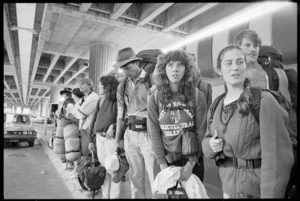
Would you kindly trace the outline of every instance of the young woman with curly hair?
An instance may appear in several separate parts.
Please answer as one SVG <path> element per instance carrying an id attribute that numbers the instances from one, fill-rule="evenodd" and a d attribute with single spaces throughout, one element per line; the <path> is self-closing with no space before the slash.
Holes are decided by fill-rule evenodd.
<path id="1" fill-rule="evenodd" d="M 160 166 L 161 170 L 173 165 L 183 167 L 181 175 L 181 180 L 187 180 L 193 172 L 196 175 L 203 181 L 204 168 L 203 163 L 201 143 L 206 129 L 206 117 L 207 105 L 203 93 L 193 87 L 193 83 L 192 72 L 195 68 L 193 59 L 189 54 L 182 50 L 176 50 L 160 55 L 156 67 L 157 72 L 154 76 L 158 89 L 148 97 L 148 112 L 147 125 L 151 138 L 153 150 L 157 161 Z M 182 136 L 182 130 L 188 130 L 193 132 L 198 142 L 198 153 L 194 155 L 190 156 L 183 155 L 182 150 L 182 138 L 187 136 Z"/>
<path id="2" fill-rule="evenodd" d="M 218 56 L 216 72 L 223 76 L 225 83 L 225 96 L 221 98 L 215 110 L 211 123 L 208 128 L 202 143 L 203 152 L 205 156 L 210 159 L 215 159 L 216 163 L 219 168 L 219 176 L 221 181 L 224 194 L 224 198 L 283 198 L 288 181 L 290 172 L 293 162 L 292 145 L 287 128 L 288 120 L 288 114 L 279 104 L 271 94 L 266 91 L 262 91 L 259 113 L 259 125 L 253 115 L 249 106 L 252 102 L 253 98 L 246 75 L 246 59 L 244 54 L 240 47 L 231 45 L 222 49 Z M 207 120 L 212 115 L 209 111 Z"/>
<path id="3" fill-rule="evenodd" d="M 110 75 L 106 75 L 99 78 L 100 98 L 95 109 L 94 115 L 91 122 L 89 132 L 88 131 L 90 141 L 89 146 L 89 151 L 97 151 L 97 155 L 100 162 L 103 166 L 105 163 L 105 158 L 111 155 L 115 152 L 117 148 L 114 141 L 115 136 L 115 132 L 117 113 L 117 102 L 116 97 L 117 89 L 119 82 L 115 76 Z M 110 174 L 107 173 L 105 180 L 102 187 L 102 198 L 111 199 L 120 198 L 121 187 L 121 183 L 116 183 L 112 182 Z M 96 150 L 93 142 L 93 137 L 94 133 L 96 136 Z"/>

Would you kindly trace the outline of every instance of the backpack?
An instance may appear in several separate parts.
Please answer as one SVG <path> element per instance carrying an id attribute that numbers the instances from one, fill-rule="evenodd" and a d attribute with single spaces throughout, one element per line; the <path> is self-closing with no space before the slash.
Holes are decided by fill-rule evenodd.
<path id="1" fill-rule="evenodd" d="M 258 87 L 250 87 L 253 99 L 253 103 L 249 105 L 252 113 L 258 124 L 259 124 L 259 117 L 260 103 L 261 93 L 262 91 L 266 91 L 273 95 L 273 96 L 282 107 L 288 112 L 289 118 L 289 123 L 288 130 L 293 146 L 293 148 L 297 148 L 297 115 L 296 110 L 293 104 L 294 103 L 289 102 L 280 92 L 266 89 L 262 89 Z M 210 118 L 208 124 L 208 128 L 212 122 L 214 113 L 220 101 L 225 95 L 225 93 L 223 93 L 214 100 L 210 108 Z"/>
<path id="2" fill-rule="evenodd" d="M 92 158 L 85 161 L 81 161 L 78 165 L 76 171 L 78 174 L 78 180 L 80 185 L 84 190 L 89 191 L 93 191 L 92 199 L 93 197 L 94 199 L 95 191 L 98 189 L 100 189 L 104 182 L 106 174 L 106 169 L 102 166 L 98 160 L 94 158 L 94 155 Z"/>
<path id="3" fill-rule="evenodd" d="M 279 85 L 279 81 L 285 78 L 281 78 L 281 74 L 279 69 L 282 69 L 287 77 L 288 81 L 288 89 L 291 97 L 291 101 L 295 106 L 297 109 L 297 74 L 296 70 L 292 69 L 284 69 L 284 68 L 281 62 L 283 61 L 281 52 L 276 48 L 277 47 L 264 45 L 260 47 L 258 62 L 263 68 L 266 72 L 269 78 L 269 89 L 273 90 L 274 91 L 278 91 Z"/>

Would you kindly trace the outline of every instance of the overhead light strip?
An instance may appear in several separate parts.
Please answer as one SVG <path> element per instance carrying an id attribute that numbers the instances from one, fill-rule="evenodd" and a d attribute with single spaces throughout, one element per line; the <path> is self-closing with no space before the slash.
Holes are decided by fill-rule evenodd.
<path id="1" fill-rule="evenodd" d="M 235 27 L 241 24 L 262 16 L 268 13 L 274 12 L 287 6 L 294 4 L 295 3 L 287 2 L 266 2 L 262 3 L 255 3 L 254 5 L 240 11 L 215 23 L 206 27 L 182 40 L 182 41 L 174 45 L 172 45 L 163 49 L 162 48 L 162 52 L 167 52 L 174 49 L 177 49 L 192 42 L 200 40 L 212 35 L 216 33 L 230 28 Z"/>

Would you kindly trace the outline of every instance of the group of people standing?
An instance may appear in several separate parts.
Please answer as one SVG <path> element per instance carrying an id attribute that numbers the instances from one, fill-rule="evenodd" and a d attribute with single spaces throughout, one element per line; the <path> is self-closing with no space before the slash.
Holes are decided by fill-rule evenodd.
<path id="1" fill-rule="evenodd" d="M 140 65 L 142 58 L 137 57 L 132 48 L 121 49 L 118 53 L 118 59 L 114 67 L 122 70 L 127 79 L 120 81 L 113 75 L 104 75 L 99 78 L 100 97 L 93 90 L 93 83 L 89 78 L 83 78 L 79 83 L 79 89 L 73 89 L 72 94 L 80 99 L 63 104 L 65 118 L 76 120 L 80 129 L 82 157 L 86 157 L 91 151 L 96 151 L 100 163 L 104 164 L 106 157 L 114 153 L 118 147 L 123 147 L 129 164 L 129 173 L 131 194 L 132 198 L 146 198 L 145 178 L 148 178 L 151 186 L 160 171 L 172 165 L 182 167 L 180 181 L 186 181 L 194 173 L 202 182 L 204 178 L 203 154 L 206 158 L 215 160 L 218 167 L 224 198 L 283 198 L 285 193 L 294 159 L 292 151 L 292 145 L 287 128 L 288 124 L 288 115 L 271 94 L 262 91 L 260 110 L 260 123 L 256 122 L 250 110 L 252 97 L 250 86 L 257 86 L 264 89 L 268 87 L 268 78 L 263 69 L 257 62 L 261 41 L 256 32 L 252 30 L 244 30 L 237 35 L 233 44 L 223 48 L 218 55 L 216 71 L 222 78 L 225 84 L 225 95 L 218 104 L 212 117 L 209 111 L 205 97 L 201 91 L 194 87 L 193 71 L 198 68 L 192 55 L 183 50 L 176 50 L 161 54 L 157 59 L 155 71 L 151 76 L 156 83 L 149 89 L 146 85 L 148 77 L 147 73 Z M 120 198 L 121 183 L 113 183 L 108 173 L 102 188 L 102 198 Z M 182 136 L 185 131 L 193 134 L 197 140 L 198 153 L 192 155 L 184 155 L 182 151 Z"/>

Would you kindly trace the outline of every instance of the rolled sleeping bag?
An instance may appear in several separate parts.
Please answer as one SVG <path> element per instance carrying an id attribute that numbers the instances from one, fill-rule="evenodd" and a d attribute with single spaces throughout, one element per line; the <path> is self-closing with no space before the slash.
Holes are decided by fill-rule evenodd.
<path id="1" fill-rule="evenodd" d="M 73 138 L 79 137 L 79 130 L 77 126 L 73 124 L 68 124 L 70 125 L 66 125 L 63 129 L 63 135 L 64 139 L 70 138 L 74 137 Z"/>
<path id="2" fill-rule="evenodd" d="M 58 127 L 56 128 L 56 132 L 55 136 L 58 137 L 59 137 L 63 138 L 64 136 L 64 131 L 63 133 L 64 129 L 63 127 Z"/>
<path id="3" fill-rule="evenodd" d="M 57 119 L 57 127 L 65 127 L 67 125 L 72 124 L 72 121 L 69 119 Z"/>
<path id="4" fill-rule="evenodd" d="M 65 148 L 66 160 L 72 162 L 70 161 L 75 161 L 79 159 L 80 159 L 81 155 L 80 148 L 80 139 L 77 137 L 67 138 L 65 141 Z"/>
<path id="5" fill-rule="evenodd" d="M 55 136 L 53 142 L 53 149 L 56 154 L 65 154 L 65 143 L 63 138 L 61 137 L 59 137 Z"/>

